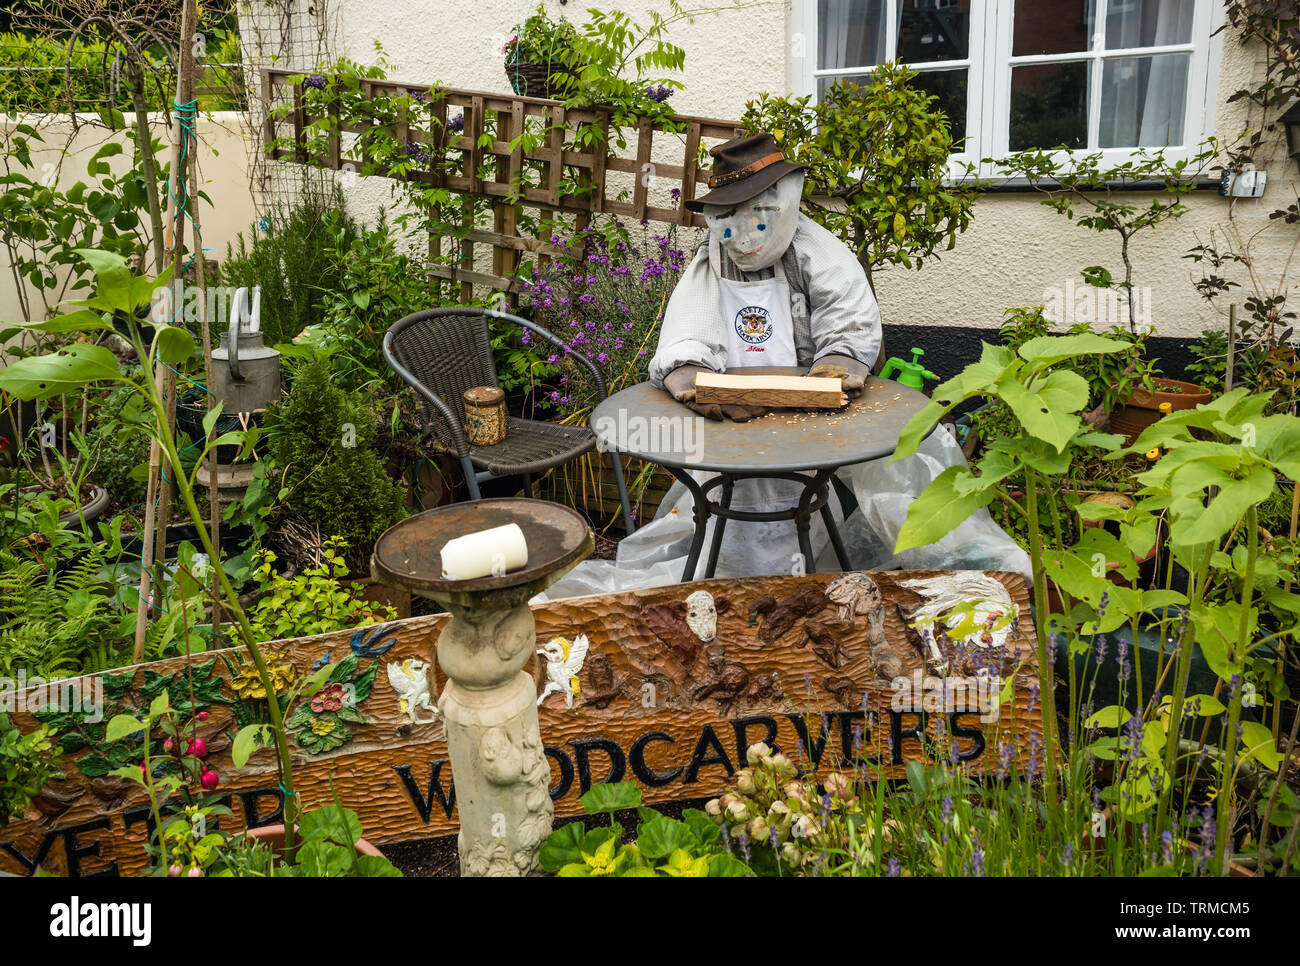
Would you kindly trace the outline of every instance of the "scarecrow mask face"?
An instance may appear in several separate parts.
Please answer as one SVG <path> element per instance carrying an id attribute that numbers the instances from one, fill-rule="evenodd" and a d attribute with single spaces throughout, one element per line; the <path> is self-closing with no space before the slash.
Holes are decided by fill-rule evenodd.
<path id="1" fill-rule="evenodd" d="M 705 208 L 704 214 L 713 240 L 718 242 L 732 262 L 743 271 L 754 271 L 774 265 L 789 247 L 798 223 L 799 207 L 804 181 L 804 172 L 800 170 L 788 174 L 759 195 L 733 209 Z"/>
<path id="2" fill-rule="evenodd" d="M 686 598 L 687 613 L 686 620 L 689 627 L 702 642 L 709 642 L 715 637 L 717 614 L 715 602 L 711 594 L 706 591 L 696 591 Z"/>

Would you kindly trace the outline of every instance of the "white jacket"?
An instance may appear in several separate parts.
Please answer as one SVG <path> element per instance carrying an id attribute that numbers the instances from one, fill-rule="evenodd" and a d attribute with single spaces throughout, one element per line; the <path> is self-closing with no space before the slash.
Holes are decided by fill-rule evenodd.
<path id="1" fill-rule="evenodd" d="M 828 354 L 850 355 L 868 366 L 874 366 L 882 344 L 880 312 L 865 273 L 850 249 L 823 227 L 801 213 L 795 235 L 782 260 L 791 291 L 796 351 L 799 364 L 806 366 Z M 717 277 L 709 265 L 707 239 L 682 275 L 667 304 L 656 353 L 650 362 L 649 373 L 652 384 L 662 388 L 664 377 L 680 365 L 699 364 L 720 372 L 726 368 L 729 320 L 722 318 Z M 728 262 L 722 267 L 729 277 L 752 280 L 773 274 L 771 268 L 762 273 L 740 273 Z"/>

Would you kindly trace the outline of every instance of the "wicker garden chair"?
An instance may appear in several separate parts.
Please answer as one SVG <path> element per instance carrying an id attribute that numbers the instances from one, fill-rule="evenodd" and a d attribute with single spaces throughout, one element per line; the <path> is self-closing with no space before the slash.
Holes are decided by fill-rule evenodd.
<path id="1" fill-rule="evenodd" d="M 384 355 L 391 368 L 420 394 L 438 440 L 460 459 L 472 500 L 480 499 L 479 483 L 495 477 L 522 475 L 525 495 L 532 497 L 532 476 L 573 460 L 595 448 L 596 437 L 588 427 L 568 426 L 507 416 L 506 440 L 491 446 L 471 445 L 465 434 L 464 392 L 478 386 L 499 386 L 490 347 L 489 318 L 517 325 L 561 349 L 590 371 L 601 398 L 608 395 L 606 382 L 598 367 L 585 356 L 567 347 L 561 339 L 528 320 L 495 310 L 478 307 L 446 307 L 409 314 L 390 327 L 383 340 Z M 635 528 L 622 469 L 616 454 L 610 454 L 628 534 Z"/>

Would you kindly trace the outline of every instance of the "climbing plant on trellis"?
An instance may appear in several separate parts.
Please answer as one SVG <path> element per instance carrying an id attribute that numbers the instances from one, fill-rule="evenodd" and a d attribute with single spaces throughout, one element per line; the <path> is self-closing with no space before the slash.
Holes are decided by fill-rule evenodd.
<path id="1" fill-rule="evenodd" d="M 612 127 L 610 112 L 592 108 L 570 108 L 560 101 L 409 83 L 383 78 L 382 71 L 341 60 L 330 73 L 309 75 L 271 68 L 262 72 L 262 99 L 268 105 L 263 134 L 265 149 L 276 160 L 342 171 L 345 177 L 382 176 L 404 183 L 417 211 L 415 219 L 429 234 L 430 280 L 448 280 L 463 302 L 472 299 L 475 285 L 512 294 L 522 260 L 532 254 L 542 269 L 563 252 L 558 243 L 564 229 L 581 230 L 597 215 L 701 227 L 704 220 L 684 207 L 708 178 L 707 148 L 741 133 L 737 122 L 680 115 L 663 122 L 641 120 L 635 130 Z"/>

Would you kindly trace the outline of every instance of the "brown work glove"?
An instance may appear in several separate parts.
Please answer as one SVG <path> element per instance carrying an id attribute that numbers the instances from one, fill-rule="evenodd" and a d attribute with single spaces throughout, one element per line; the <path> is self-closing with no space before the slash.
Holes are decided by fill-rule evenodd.
<path id="1" fill-rule="evenodd" d="M 697 373 L 715 371 L 707 367 L 696 365 L 684 365 L 675 369 L 664 378 L 664 388 L 673 398 L 707 419 L 718 421 L 725 419 L 742 422 L 765 415 L 768 411 L 766 407 L 708 403 L 697 403 L 695 397 L 695 377 Z"/>
<path id="2" fill-rule="evenodd" d="M 840 378 L 842 389 L 851 400 L 862 392 L 866 379 L 871 373 L 870 367 L 847 355 L 829 354 L 815 361 L 807 374 L 811 377 Z"/>

